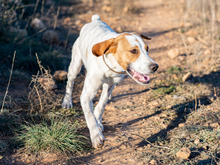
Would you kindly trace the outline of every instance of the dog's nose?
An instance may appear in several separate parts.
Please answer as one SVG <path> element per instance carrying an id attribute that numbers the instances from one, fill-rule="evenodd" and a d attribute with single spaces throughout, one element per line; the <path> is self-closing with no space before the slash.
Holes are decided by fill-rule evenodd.
<path id="1" fill-rule="evenodd" d="M 151 70 L 155 72 L 155 70 L 156 72 L 159 66 L 155 63 L 151 63 L 149 67 Z"/>

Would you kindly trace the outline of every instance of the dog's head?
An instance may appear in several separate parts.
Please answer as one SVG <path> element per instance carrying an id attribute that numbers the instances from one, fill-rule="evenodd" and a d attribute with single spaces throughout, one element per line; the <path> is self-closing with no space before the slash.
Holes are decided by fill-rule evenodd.
<path id="1" fill-rule="evenodd" d="M 122 68 L 126 71 L 128 75 L 134 79 L 137 82 L 143 85 L 149 83 L 150 78 L 149 74 L 155 73 L 157 70 L 159 66 L 148 56 L 148 46 L 144 43 L 142 39 L 151 39 L 143 35 L 140 35 L 132 33 L 123 33 L 118 36 L 119 37 L 114 38 L 95 44 L 92 48 L 92 53 L 96 56 L 98 57 L 104 54 L 107 54 L 112 53 L 115 59 Z"/>

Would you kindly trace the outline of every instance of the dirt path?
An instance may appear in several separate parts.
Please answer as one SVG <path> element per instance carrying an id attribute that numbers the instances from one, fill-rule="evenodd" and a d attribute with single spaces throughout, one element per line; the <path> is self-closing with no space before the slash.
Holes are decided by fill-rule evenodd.
<path id="1" fill-rule="evenodd" d="M 139 159 L 139 155 L 142 150 L 146 150 L 149 145 L 144 139 L 147 139 L 153 136 L 162 130 L 166 128 L 166 124 L 155 126 L 155 121 L 163 115 L 162 111 L 150 110 L 147 105 L 150 94 L 149 93 L 154 85 L 141 86 L 128 77 L 127 77 L 114 89 L 112 98 L 107 105 L 103 117 L 104 128 L 105 130 L 103 134 L 107 140 L 103 148 L 94 151 L 83 157 L 78 158 L 86 164 L 144 164 L 143 160 Z M 141 16 L 135 14 L 132 19 L 139 25 L 129 29 L 140 32 L 152 37 L 152 41 L 147 42 L 150 48 L 149 54 L 160 66 L 158 73 L 152 76 L 152 82 L 153 82 L 160 77 L 163 77 L 162 70 L 169 68 L 173 65 L 167 55 L 166 50 L 174 45 L 176 41 L 180 36 L 173 38 L 173 30 L 180 26 L 178 19 L 178 15 L 175 15 L 175 10 L 170 10 L 170 8 L 175 8 L 175 6 L 170 5 L 170 1 L 165 3 L 160 0 L 152 0 L 148 1 L 140 0 L 135 3 L 143 8 L 143 12 Z M 167 37 L 169 35 L 172 37 Z"/>

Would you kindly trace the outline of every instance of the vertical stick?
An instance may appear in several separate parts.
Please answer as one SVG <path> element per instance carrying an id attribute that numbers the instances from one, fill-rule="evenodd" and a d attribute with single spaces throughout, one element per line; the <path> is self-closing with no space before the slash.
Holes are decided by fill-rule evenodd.
<path id="1" fill-rule="evenodd" d="M 214 49 L 215 47 L 214 42 L 215 28 L 215 0 L 210 0 L 211 13 L 212 17 L 211 25 L 212 37 L 212 59 L 213 57 Z"/>
<path id="2" fill-rule="evenodd" d="M 41 18 L 43 16 L 44 8 L 45 0 L 42 1 L 41 12 Z"/>
<path id="3" fill-rule="evenodd" d="M 205 37 L 206 33 L 206 14 L 205 11 L 206 13 L 205 6 L 206 6 L 205 3 L 206 0 L 203 0 L 202 6 L 203 18 L 204 34 Z"/>
<path id="4" fill-rule="evenodd" d="M 12 63 L 12 67 L 11 67 L 9 80 L 6 90 L 6 91 L 3 101 L 1 109 L 1 113 L 3 113 L 3 110 L 5 101 L 8 91 L 11 79 L 13 70 L 15 57 L 16 53 L 16 52 L 15 50 Z"/>
<path id="5" fill-rule="evenodd" d="M 54 31 L 57 25 L 57 21 L 59 14 L 60 7 L 58 5 L 57 14 L 55 17 L 54 29 Z"/>

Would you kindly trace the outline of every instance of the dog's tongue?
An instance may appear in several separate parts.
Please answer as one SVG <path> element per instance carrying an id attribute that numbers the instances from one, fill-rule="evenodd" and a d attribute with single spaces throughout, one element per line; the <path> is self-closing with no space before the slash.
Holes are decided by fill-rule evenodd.
<path id="1" fill-rule="evenodd" d="M 134 69 L 133 72 L 133 77 L 136 79 L 138 79 L 138 81 L 145 83 L 149 81 L 150 80 L 150 76 L 149 76 L 146 74 L 142 74 L 138 72 L 137 73 Z"/>

